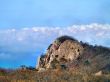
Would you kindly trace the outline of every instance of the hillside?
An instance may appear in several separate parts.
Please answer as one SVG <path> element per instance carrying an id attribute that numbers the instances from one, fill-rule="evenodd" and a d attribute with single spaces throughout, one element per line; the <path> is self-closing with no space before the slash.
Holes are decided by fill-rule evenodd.
<path id="1" fill-rule="evenodd" d="M 68 36 L 60 36 L 62 37 L 58 37 L 47 49 L 47 52 L 43 55 L 41 55 L 41 57 L 39 59 L 38 67 L 36 67 L 39 71 L 42 70 L 55 69 L 59 68 L 66 69 L 71 69 L 73 70 L 84 71 L 82 72 L 86 71 L 94 73 L 101 71 L 103 71 L 105 73 L 110 72 L 110 49 L 102 46 L 93 46 L 86 43 L 83 43 L 81 40 L 80 42 L 73 38 Z"/>

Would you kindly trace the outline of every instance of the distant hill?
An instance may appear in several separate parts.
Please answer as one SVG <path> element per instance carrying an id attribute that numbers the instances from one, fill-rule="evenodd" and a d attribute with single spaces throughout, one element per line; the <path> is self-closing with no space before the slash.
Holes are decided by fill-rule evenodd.
<path id="1" fill-rule="evenodd" d="M 95 73 L 99 71 L 102 71 L 106 73 L 106 72 L 110 72 L 110 49 L 106 47 L 100 46 L 94 45 L 96 46 L 90 45 L 87 43 L 83 43 L 81 40 L 80 42 L 77 40 L 69 36 L 62 36 L 60 37 L 59 37 L 51 44 L 49 46 L 46 53 L 42 55 L 41 56 L 38 61 L 38 66 L 36 67 L 40 72 L 40 70 L 57 69 L 68 69 L 72 70 L 70 69 L 77 71 L 75 70 L 82 71 L 83 71 Z"/>

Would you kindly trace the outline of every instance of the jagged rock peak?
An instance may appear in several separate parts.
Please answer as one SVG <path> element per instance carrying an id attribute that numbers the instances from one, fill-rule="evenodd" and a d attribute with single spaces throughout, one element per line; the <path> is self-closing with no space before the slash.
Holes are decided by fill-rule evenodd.
<path id="1" fill-rule="evenodd" d="M 72 61 L 76 59 L 82 54 L 83 50 L 82 44 L 81 46 L 80 43 L 75 39 L 69 36 L 62 36 L 60 37 L 59 37 L 49 46 L 45 55 L 40 57 L 39 61 L 39 65 L 38 68 L 47 68 L 45 69 L 52 68 L 56 68 L 56 65 L 53 64 L 61 65 L 65 66 L 63 65 L 67 66 L 67 63 Z"/>
<path id="2" fill-rule="evenodd" d="M 57 38 L 56 39 L 52 44 L 51 43 L 47 49 L 48 50 L 52 45 L 53 44 L 59 45 L 64 42 L 64 41 L 69 40 L 77 42 L 79 41 L 75 39 L 70 36 L 64 35 L 62 36 L 61 36 Z"/>

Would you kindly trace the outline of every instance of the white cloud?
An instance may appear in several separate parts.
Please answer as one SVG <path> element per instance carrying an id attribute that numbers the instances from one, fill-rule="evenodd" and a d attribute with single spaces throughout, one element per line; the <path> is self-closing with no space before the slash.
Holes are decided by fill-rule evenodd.
<path id="1" fill-rule="evenodd" d="M 6 58 L 10 56 L 10 58 L 13 58 L 14 53 L 16 53 L 16 57 L 14 58 L 19 58 L 17 57 L 24 55 L 22 56 L 27 56 L 27 53 L 32 53 L 34 54 L 38 52 L 39 53 L 44 52 L 50 43 L 51 43 L 59 36 L 64 35 L 68 35 L 73 37 L 79 40 L 79 41 L 81 40 L 85 42 L 89 42 L 91 44 L 95 44 L 102 45 L 110 47 L 110 25 L 108 24 L 92 24 L 88 25 L 76 25 L 60 28 L 62 27 L 34 27 L 30 28 L 14 29 L 10 29 L 0 30 L 0 57 L 5 59 L 5 54 L 3 53 L 7 53 L 6 55 L 7 57 Z M 11 54 L 9 55 L 7 56 L 7 54 Z"/>

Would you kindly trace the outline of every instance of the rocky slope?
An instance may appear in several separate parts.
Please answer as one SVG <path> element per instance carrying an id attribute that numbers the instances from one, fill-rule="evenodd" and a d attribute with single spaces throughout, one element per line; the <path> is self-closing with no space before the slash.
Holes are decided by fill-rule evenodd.
<path id="1" fill-rule="evenodd" d="M 110 72 L 110 49 L 105 47 L 99 46 L 93 46 L 86 43 L 80 42 L 79 42 L 75 39 L 71 37 L 67 36 L 62 36 L 58 38 L 57 38 L 48 48 L 46 53 L 39 58 L 38 64 L 36 68 L 40 71 L 41 70 L 56 69 L 60 68 L 61 69 L 70 69 L 84 71 L 95 72 L 102 71 L 106 72 Z"/>

